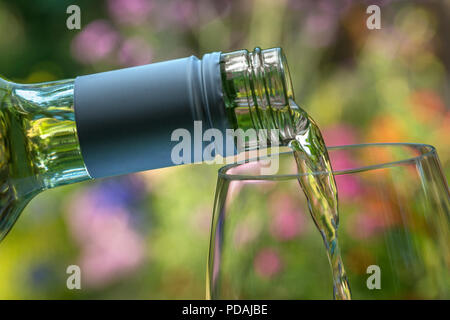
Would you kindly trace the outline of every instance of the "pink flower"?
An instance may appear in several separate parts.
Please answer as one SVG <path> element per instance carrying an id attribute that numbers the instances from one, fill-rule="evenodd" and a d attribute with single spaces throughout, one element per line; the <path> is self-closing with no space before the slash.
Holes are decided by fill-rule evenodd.
<path id="1" fill-rule="evenodd" d="M 195 2 L 190 0 L 181 0 L 171 2 L 170 13 L 170 18 L 175 22 L 183 26 L 189 26 L 195 24 L 197 20 L 196 12 L 198 12 L 198 8 L 196 6 Z"/>
<path id="2" fill-rule="evenodd" d="M 147 64 L 151 63 L 153 54 L 151 48 L 146 42 L 141 39 L 137 38 L 133 38 L 125 41 L 121 46 L 118 53 L 118 59 L 121 64 L 127 67 Z"/>
<path id="3" fill-rule="evenodd" d="M 353 236 L 359 239 L 363 239 L 371 237 L 381 233 L 390 225 L 383 219 L 382 213 L 376 214 L 368 213 L 364 213 L 356 216 L 353 222 L 353 227 L 351 228 Z"/>
<path id="4" fill-rule="evenodd" d="M 271 198 L 271 202 L 270 204 L 272 219 L 271 217 L 270 231 L 273 236 L 279 240 L 284 241 L 292 239 L 302 233 L 305 229 L 305 218 L 303 212 L 298 208 L 296 204 L 290 196 L 286 194 L 277 194 Z"/>
<path id="5" fill-rule="evenodd" d="M 338 190 L 338 195 L 340 199 L 352 199 L 353 197 L 361 195 L 363 192 L 363 187 L 360 181 L 355 175 L 349 174 L 342 175 L 336 175 L 335 178 Z M 349 151 L 345 150 L 336 150 L 331 152 L 330 153 L 330 160 L 332 165 L 333 171 L 338 171 L 354 169 L 360 167 L 350 156 Z"/>
<path id="6" fill-rule="evenodd" d="M 113 51 L 118 41 L 119 37 L 117 33 L 106 21 L 97 20 L 87 25 L 74 39 L 72 43 L 72 53 L 75 58 L 82 63 L 88 64 L 90 63 L 94 63 L 104 58 Z"/>
<path id="7" fill-rule="evenodd" d="M 324 140 L 327 146 L 331 146 L 344 145 L 355 144 L 357 140 L 357 134 L 354 128 L 350 126 L 343 124 L 336 125 L 329 127 L 324 128 L 322 132 Z"/>
<path id="8" fill-rule="evenodd" d="M 339 199 L 348 200 L 348 199 L 352 199 L 357 196 L 362 194 L 362 186 L 359 179 L 356 177 L 349 174 L 344 174 L 346 175 L 336 175 L 335 178 L 336 184 L 337 186 Z"/>
<path id="9" fill-rule="evenodd" d="M 278 253 L 274 249 L 266 248 L 259 251 L 254 260 L 254 266 L 256 273 L 260 276 L 264 278 L 270 278 L 277 274 L 281 271 L 282 267 L 282 263 Z"/>
<path id="10" fill-rule="evenodd" d="M 80 259 L 80 267 L 83 272 L 83 278 L 86 284 L 93 287 L 98 287 L 109 283 L 119 277 L 124 276 L 134 271 L 141 263 L 144 257 L 144 243 L 142 238 L 133 230 L 129 228 L 127 221 L 109 218 L 108 221 L 103 221 L 102 226 L 103 230 L 96 236 L 92 242 L 88 243 L 83 247 Z"/>
<path id="11" fill-rule="evenodd" d="M 108 9 L 113 18 L 120 23 L 129 24 L 137 24 L 141 23 L 147 19 L 153 7 L 153 1 L 145 0 L 108 0 Z"/>
<path id="12" fill-rule="evenodd" d="M 273 235 L 280 240 L 289 240 L 299 235 L 303 228 L 304 221 L 302 216 L 295 212 L 281 212 L 275 215 L 272 222 L 271 229 Z"/>
<path id="13" fill-rule="evenodd" d="M 89 190 L 76 195 L 68 207 L 68 225 L 73 236 L 80 245 L 81 251 L 79 264 L 83 273 L 83 280 L 87 286 L 98 287 L 105 285 L 119 277 L 123 276 L 137 269 L 143 261 L 145 254 L 145 243 L 141 236 L 135 231 L 131 223 L 131 216 L 127 209 L 121 206 L 101 206 L 96 193 Z"/>
<path id="14" fill-rule="evenodd" d="M 337 149 L 339 150 L 333 150 L 329 153 L 331 164 L 333 168 L 334 171 L 338 171 L 349 170 L 354 169 L 358 167 L 358 164 L 351 157 L 351 151 L 347 150 Z"/>

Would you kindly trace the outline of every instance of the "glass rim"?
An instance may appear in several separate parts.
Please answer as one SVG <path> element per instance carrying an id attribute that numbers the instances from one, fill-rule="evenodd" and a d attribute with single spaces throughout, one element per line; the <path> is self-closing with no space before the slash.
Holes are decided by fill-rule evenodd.
<path id="1" fill-rule="evenodd" d="M 394 161 L 388 161 L 373 165 L 361 166 L 355 168 L 343 170 L 332 170 L 333 175 L 338 175 L 361 172 L 385 168 L 407 164 L 414 163 L 431 155 L 435 156 L 436 152 L 436 148 L 432 145 L 419 143 L 365 143 L 363 144 L 355 144 L 335 146 L 327 146 L 327 151 L 338 150 L 355 149 L 365 147 L 402 147 L 425 148 L 428 150 L 427 151 L 416 156 L 410 157 L 405 157 L 405 159 Z M 246 159 L 243 163 L 234 163 L 223 166 L 218 171 L 218 177 L 222 179 L 231 180 L 287 180 L 307 175 L 311 173 L 293 174 L 277 174 L 267 175 L 245 174 L 231 174 L 226 172 L 229 170 L 248 163 L 266 159 L 268 156 L 261 158 Z M 280 155 L 287 154 L 292 154 L 291 150 L 279 153 Z M 328 174 L 331 172 L 316 172 L 312 174 Z"/>

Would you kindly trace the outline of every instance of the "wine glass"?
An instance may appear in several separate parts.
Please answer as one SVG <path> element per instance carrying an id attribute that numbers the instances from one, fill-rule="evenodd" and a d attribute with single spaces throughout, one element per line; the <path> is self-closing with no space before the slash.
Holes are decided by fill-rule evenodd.
<path id="1" fill-rule="evenodd" d="M 338 189 L 339 205 L 339 243 L 353 299 L 421 299 L 450 298 L 450 197 L 447 182 L 443 175 L 435 147 L 421 144 L 388 144 L 366 144 L 332 147 L 328 149 Z M 207 299 L 331 299 L 333 295 L 333 286 L 330 268 L 322 239 L 308 211 L 307 202 L 298 182 L 299 176 L 292 151 L 279 153 L 279 168 L 277 174 L 262 174 L 262 160 L 247 161 L 242 164 L 227 165 L 219 170 L 212 224 L 207 274 Z M 330 174 L 323 172 L 315 174 Z"/>

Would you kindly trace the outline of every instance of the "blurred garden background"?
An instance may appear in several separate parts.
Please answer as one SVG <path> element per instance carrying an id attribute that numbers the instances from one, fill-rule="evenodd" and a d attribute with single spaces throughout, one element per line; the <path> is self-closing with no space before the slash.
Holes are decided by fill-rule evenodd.
<path id="1" fill-rule="evenodd" d="M 287 55 L 297 101 L 309 112 L 323 130 L 327 145 L 379 142 L 411 142 L 432 144 L 437 148 L 446 176 L 450 177 L 450 1 L 254 0 L 239 1 L 227 0 L 135 0 L 77 1 L 55 0 L 30 1 L 20 0 L 10 1 L 0 0 L 0 75 L 17 82 L 28 83 L 49 81 L 192 55 L 200 56 L 211 51 L 231 51 L 243 49 L 282 47 Z M 0 299 L 29 298 L 89 299 L 94 298 L 177 299 L 204 299 L 206 266 L 211 219 L 218 166 L 197 164 L 163 169 L 58 188 L 42 193 L 31 202 L 10 233 L 0 245 Z M 66 268 L 74 263 L 82 269 L 82 290 L 68 290 Z M 381 30 L 368 30 L 366 7 L 375 3 L 381 7 Z M 66 7 L 76 3 L 81 9 L 81 30 L 68 30 Z M 278 225 L 289 221 L 277 220 Z"/>

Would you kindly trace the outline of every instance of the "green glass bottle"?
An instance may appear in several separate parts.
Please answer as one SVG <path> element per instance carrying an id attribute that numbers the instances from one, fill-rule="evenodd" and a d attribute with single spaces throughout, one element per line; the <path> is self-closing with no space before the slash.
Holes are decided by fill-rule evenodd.
<path id="1" fill-rule="evenodd" d="M 204 129 L 217 128 L 223 131 L 229 128 L 281 129 L 279 138 L 287 139 L 295 130 L 295 113 L 290 110 L 288 101 L 293 95 L 286 59 L 280 48 L 261 50 L 257 47 L 252 53 L 245 50 L 228 53 L 208 53 L 201 59 L 192 57 L 79 77 L 75 79 L 36 84 L 18 84 L 0 78 L 0 240 L 6 235 L 28 202 L 38 193 L 47 189 L 91 179 L 123 174 L 174 165 L 169 155 L 174 143 L 171 139 L 171 134 L 175 128 L 185 128 L 192 132 L 194 121 L 202 121 Z M 258 146 L 258 141 L 247 141 L 247 149 Z"/>

